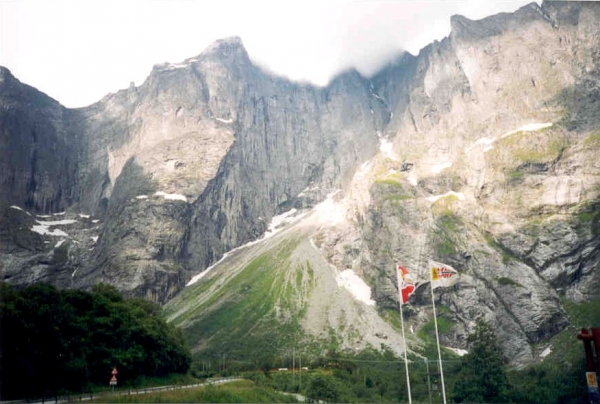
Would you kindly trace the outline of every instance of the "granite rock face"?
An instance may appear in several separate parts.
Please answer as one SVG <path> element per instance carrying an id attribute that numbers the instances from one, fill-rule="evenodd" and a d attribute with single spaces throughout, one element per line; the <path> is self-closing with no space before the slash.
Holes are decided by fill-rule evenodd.
<path id="1" fill-rule="evenodd" d="M 177 64 L 156 65 L 143 85 L 117 92 L 86 108 L 71 110 L 14 78 L 7 69 L 0 68 L 0 259 L 3 280 L 20 285 L 45 280 L 62 287 L 86 288 L 97 282 L 109 282 L 129 294 L 164 302 L 176 295 L 188 281 L 234 248 L 260 238 L 278 214 L 310 209 L 333 194 L 344 207 L 346 226 L 322 229 L 317 244 L 327 262 L 340 270 L 351 269 L 367 281 L 379 308 L 397 308 L 395 263 L 400 262 L 424 280 L 429 258 L 453 265 L 463 273 L 457 287 L 437 293 L 438 303 L 446 306 L 454 326 L 443 338 L 445 344 L 462 348 L 476 318 L 484 317 L 496 326 L 506 352 L 516 364 L 536 360 L 534 347 L 567 326 L 561 298 L 582 302 L 600 293 L 599 257 L 600 152 L 600 7 L 597 3 L 547 2 L 474 22 L 455 15 L 450 36 L 425 48 L 416 56 L 404 54 L 370 79 L 348 70 L 322 88 L 278 78 L 253 65 L 238 37 L 218 41 L 198 56 Z M 428 287 L 424 281 L 407 312 L 409 323 L 418 327 L 428 321 Z"/>

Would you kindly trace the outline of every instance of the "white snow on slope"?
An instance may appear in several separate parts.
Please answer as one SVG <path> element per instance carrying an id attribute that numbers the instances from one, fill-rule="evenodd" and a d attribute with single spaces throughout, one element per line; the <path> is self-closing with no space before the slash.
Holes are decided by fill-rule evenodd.
<path id="1" fill-rule="evenodd" d="M 318 190 L 321 187 L 317 186 L 309 186 L 307 187 L 297 195 L 299 197 L 306 196 L 307 193 Z"/>
<path id="2" fill-rule="evenodd" d="M 79 213 L 78 216 L 85 219 L 89 219 L 90 217 L 90 215 L 84 214 Z"/>
<path id="3" fill-rule="evenodd" d="M 23 212 L 30 216 L 31 216 L 31 214 L 23 209 L 15 205 L 11 205 L 13 206 L 10 206 L 10 208 L 22 211 Z"/>
<path id="4" fill-rule="evenodd" d="M 50 226 L 69 225 L 77 222 L 77 220 L 65 219 L 66 220 L 52 221 L 36 221 L 39 225 L 34 225 L 30 230 L 42 235 L 57 236 L 68 237 L 68 234 L 63 231 L 58 229 L 50 230 Z"/>
<path id="5" fill-rule="evenodd" d="M 336 281 L 340 287 L 342 287 L 349 291 L 355 299 L 364 303 L 371 306 L 375 305 L 375 301 L 371 299 L 371 290 L 367 284 L 358 276 L 350 268 L 339 273 L 336 277 Z"/>
<path id="6" fill-rule="evenodd" d="M 228 124 L 228 123 L 232 123 L 234 121 L 231 119 L 226 119 L 218 118 L 219 117 L 215 118 L 217 121 Z"/>
<path id="7" fill-rule="evenodd" d="M 58 241 L 54 247 L 55 248 L 59 248 L 66 240 L 64 239 L 62 239 Z"/>
<path id="8" fill-rule="evenodd" d="M 467 153 L 477 146 L 482 145 L 484 146 L 483 151 L 484 153 L 494 148 L 492 146 L 496 139 L 492 138 L 483 137 L 479 139 L 465 150 Z"/>
<path id="9" fill-rule="evenodd" d="M 446 163 L 436 164 L 431 167 L 431 172 L 435 174 L 437 174 L 444 170 L 444 169 L 448 168 L 452 166 L 452 163 L 448 162 L 444 162 Z"/>
<path id="10" fill-rule="evenodd" d="M 377 133 L 379 140 L 380 145 L 379 149 L 382 154 L 386 157 L 394 161 L 398 161 L 394 153 L 393 152 L 393 143 L 390 141 L 386 139 L 379 132 Z"/>
<path id="11" fill-rule="evenodd" d="M 554 123 L 548 122 L 546 123 L 537 123 L 527 124 L 516 129 L 505 133 L 499 137 L 495 138 L 491 138 L 483 137 L 474 142 L 473 144 L 465 149 L 467 153 L 477 146 L 482 145 L 484 146 L 483 151 L 484 153 L 488 151 L 493 149 L 493 145 L 496 140 L 505 138 L 517 133 L 522 132 L 530 132 L 539 130 L 551 127 Z"/>
<path id="12" fill-rule="evenodd" d="M 550 346 L 545 349 L 544 350 L 539 356 L 539 357 L 544 358 L 552 352 L 552 347 Z"/>
<path id="13" fill-rule="evenodd" d="M 51 221 L 37 221 L 38 224 L 42 225 L 47 227 L 50 226 L 67 225 L 77 223 L 77 220 L 69 219 L 63 219 L 65 220 Z"/>
<path id="14" fill-rule="evenodd" d="M 61 230 L 57 229 L 51 231 L 48 226 L 42 225 L 34 225 L 31 229 L 31 231 L 33 231 L 37 233 L 42 235 L 57 236 L 68 237 L 68 234 Z"/>
<path id="15" fill-rule="evenodd" d="M 176 69 L 188 67 L 188 64 L 184 63 L 170 63 L 165 67 L 168 69 Z"/>
<path id="16" fill-rule="evenodd" d="M 461 357 L 469 353 L 467 350 L 456 348 L 448 347 L 444 347 L 447 349 L 454 352 L 455 353 L 459 356 Z"/>
<path id="17" fill-rule="evenodd" d="M 92 236 L 91 238 L 94 243 L 95 243 L 97 242 L 99 237 L 97 236 Z"/>
<path id="18" fill-rule="evenodd" d="M 140 195 L 136 196 L 136 199 L 140 200 L 147 199 L 148 199 L 148 196 L 146 195 Z"/>
<path id="19" fill-rule="evenodd" d="M 502 135 L 501 138 L 505 138 L 519 132 L 526 132 L 535 131 L 546 128 L 550 127 L 554 124 L 550 123 L 535 123 L 531 124 L 528 124 L 521 127 L 515 130 L 511 131 L 508 132 Z"/>
<path id="20" fill-rule="evenodd" d="M 464 194 L 459 192 L 459 193 L 453 191 L 449 191 L 444 194 L 431 196 L 426 198 L 428 200 L 433 203 L 434 202 L 435 202 L 441 198 L 448 196 L 454 196 L 458 198 L 460 200 L 464 200 L 465 198 Z"/>
<path id="21" fill-rule="evenodd" d="M 159 191 L 154 194 L 156 196 L 161 196 L 166 199 L 169 200 L 181 200 L 179 201 L 187 202 L 187 198 L 183 195 L 179 194 L 170 194 L 160 191 Z"/>
<path id="22" fill-rule="evenodd" d="M 340 191 L 338 190 L 328 195 L 328 197 L 322 202 L 318 204 L 313 208 L 314 216 L 321 224 L 337 225 L 346 222 L 347 208 L 343 202 L 334 201 L 333 197 Z"/>
<path id="23" fill-rule="evenodd" d="M 271 222 L 269 225 L 267 230 L 263 236 L 262 239 L 268 238 L 275 234 L 283 224 L 294 222 L 297 218 L 289 217 L 293 215 L 298 211 L 294 208 L 282 214 L 273 217 Z"/>

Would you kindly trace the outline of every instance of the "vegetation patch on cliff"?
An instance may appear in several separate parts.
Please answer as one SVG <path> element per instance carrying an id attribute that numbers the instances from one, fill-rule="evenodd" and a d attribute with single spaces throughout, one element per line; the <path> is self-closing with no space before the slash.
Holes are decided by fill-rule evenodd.
<path id="1" fill-rule="evenodd" d="M 504 171 L 509 182 L 520 181 L 523 177 L 522 172 L 537 171 L 543 171 L 547 169 L 547 165 L 553 163 L 558 160 L 569 144 L 565 136 L 560 129 L 554 127 L 550 127 L 532 132 L 526 131 L 517 132 L 499 140 L 495 144 L 493 149 L 486 153 L 486 159 L 490 164 L 490 166 L 498 170 Z"/>
<path id="2" fill-rule="evenodd" d="M 216 360 L 224 356 L 241 360 L 250 360 L 258 365 L 271 362 L 278 353 L 285 350 L 303 337 L 299 321 L 306 312 L 302 295 L 313 283 L 313 270 L 306 262 L 294 264 L 290 262 L 290 257 L 298 242 L 295 238 L 280 243 L 274 248 L 253 258 L 238 269 L 231 269 L 231 273 L 220 276 L 207 276 L 187 290 L 183 299 L 175 299 L 166 306 L 166 310 L 174 324 L 181 326 L 188 342 L 193 348 L 195 359 Z M 186 306 L 191 307 L 188 312 Z M 199 303 L 194 301 L 200 299 Z"/>

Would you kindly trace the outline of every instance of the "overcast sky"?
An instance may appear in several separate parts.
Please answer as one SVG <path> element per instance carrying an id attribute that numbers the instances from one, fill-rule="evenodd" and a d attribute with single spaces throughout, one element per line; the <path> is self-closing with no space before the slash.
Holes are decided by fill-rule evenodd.
<path id="1" fill-rule="evenodd" d="M 85 106 L 101 99 L 104 95 L 127 87 L 132 80 L 137 85 L 142 84 L 154 64 L 166 62 L 176 63 L 197 55 L 216 39 L 232 36 L 240 36 L 253 62 L 294 80 L 306 80 L 324 86 L 334 74 L 352 65 L 368 76 L 402 49 L 415 54 L 433 40 L 440 40 L 450 33 L 450 15 L 461 14 L 474 20 L 500 12 L 511 12 L 532 1 L 514 0 L 413 1 L 325 0 L 230 1 L 224 0 L 197 1 L 191 0 L 38 0 L 0 0 L 0 65 L 7 66 L 18 79 L 39 89 L 69 107 Z"/>

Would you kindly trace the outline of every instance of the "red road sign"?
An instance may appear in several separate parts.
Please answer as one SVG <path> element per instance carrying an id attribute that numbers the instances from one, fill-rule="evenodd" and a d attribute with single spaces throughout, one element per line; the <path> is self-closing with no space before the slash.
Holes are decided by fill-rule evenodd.
<path id="1" fill-rule="evenodd" d="M 116 366 L 115 369 L 114 367 L 111 373 L 113 375 L 117 375 L 118 373 Z"/>

